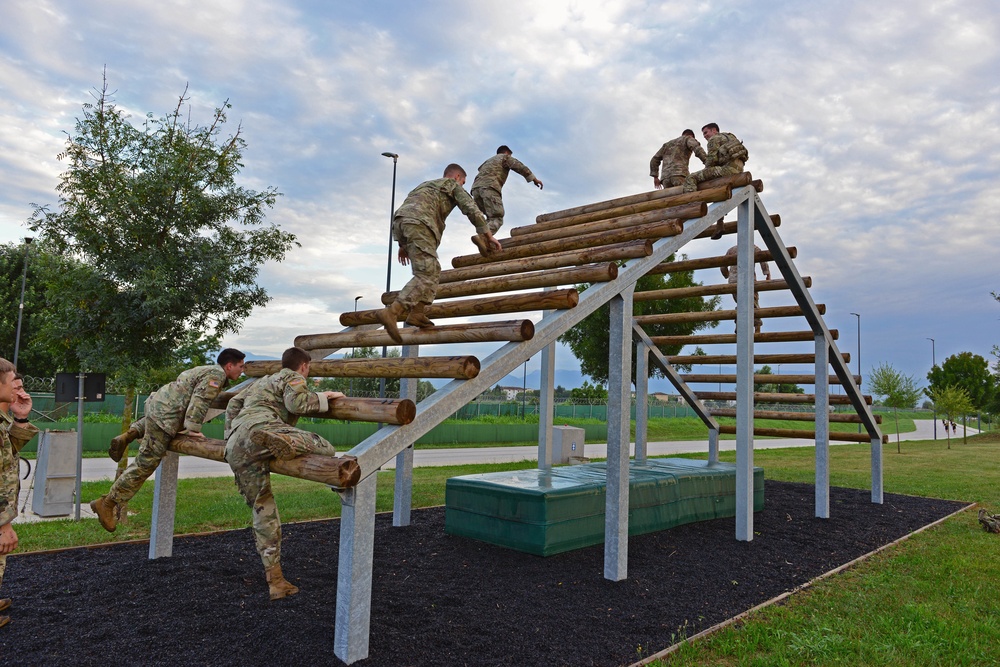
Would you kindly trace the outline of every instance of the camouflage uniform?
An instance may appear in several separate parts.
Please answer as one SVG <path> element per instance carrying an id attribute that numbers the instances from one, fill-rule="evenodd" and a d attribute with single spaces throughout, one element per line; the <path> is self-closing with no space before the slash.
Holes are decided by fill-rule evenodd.
<path id="1" fill-rule="evenodd" d="M 131 426 L 143 434 L 137 456 L 112 486 L 107 498 L 117 504 L 128 502 L 137 492 L 147 478 L 155 471 L 166 452 L 170 442 L 180 431 L 201 432 L 202 422 L 211 402 L 219 394 L 227 379 L 223 368 L 217 364 L 197 367 L 181 373 L 175 381 L 163 386 L 147 399 L 145 405 L 145 417 Z"/>
<path id="2" fill-rule="evenodd" d="M 740 141 L 731 133 L 719 132 L 708 140 L 708 151 L 705 168 L 689 175 L 684 182 L 684 192 L 695 192 L 699 183 L 716 178 L 735 175 L 744 172 L 745 161 L 740 159 L 734 159 L 730 157 L 734 152 L 745 151 Z"/>
<path id="3" fill-rule="evenodd" d="M 692 153 L 705 164 L 707 157 L 699 142 L 693 137 L 683 135 L 664 144 L 650 160 L 650 176 L 656 178 L 658 169 L 660 169 L 659 179 L 664 187 L 681 186 L 689 173 L 689 164 Z"/>
<path id="4" fill-rule="evenodd" d="M 440 178 L 424 182 L 411 191 L 395 214 L 392 225 L 393 235 L 402 250 L 406 250 L 412 265 L 413 277 L 401 290 L 396 302 L 410 309 L 418 303 L 429 304 L 434 301 L 441 269 L 437 254 L 447 217 L 457 205 L 475 226 L 478 234 L 487 230 L 486 219 L 476 205 L 473 199 L 458 182 L 450 178 Z"/>
<path id="5" fill-rule="evenodd" d="M 251 438 L 254 432 L 261 429 L 289 436 L 292 443 L 291 450 L 282 453 L 281 458 L 292 458 L 305 454 L 336 455 L 334 446 L 317 434 L 293 427 L 300 415 L 326 413 L 330 406 L 325 394 L 308 391 L 304 377 L 292 369 L 283 369 L 277 373 L 260 379 L 245 392 L 230 401 L 226 415 L 227 440 L 225 458 L 233 470 L 237 487 L 252 510 L 252 520 L 256 547 L 266 570 L 279 563 L 281 538 L 280 520 L 270 483 L 270 461 L 276 454 L 264 445 L 255 444 Z"/>
<path id="6" fill-rule="evenodd" d="M 1 412 L 3 418 L 0 428 L 0 526 L 10 524 L 18 514 L 17 504 L 20 487 L 19 452 L 38 432 L 38 428 L 30 424 L 13 423 L 13 416 Z M 0 555 L 0 586 L 2 584 L 6 563 L 6 555 Z"/>
<path id="7" fill-rule="evenodd" d="M 726 253 L 726 257 L 733 256 L 733 263 L 724 268 L 723 275 L 725 276 L 728 272 L 728 284 L 735 285 L 738 281 L 736 258 L 738 250 L 738 246 L 732 246 Z M 754 288 L 753 297 L 753 307 L 755 311 L 759 308 L 759 292 Z M 767 261 L 761 261 L 760 265 L 765 276 L 770 277 L 770 270 Z M 755 317 L 754 322 L 755 329 L 762 326 L 762 320 Z M 754 249 L 755 253 L 762 250 L 754 244 Z M 737 294 L 732 294 L 735 302 L 737 299 Z M 756 283 L 756 269 L 753 278 Z"/>
<path id="8" fill-rule="evenodd" d="M 529 168 L 518 160 L 505 153 L 501 153 L 489 158 L 480 166 L 471 188 L 471 193 L 478 208 L 485 213 L 488 223 L 488 228 L 491 233 L 495 234 L 503 224 L 504 210 L 501 192 L 511 170 L 521 175 L 530 183 L 534 181 L 535 177 Z"/>

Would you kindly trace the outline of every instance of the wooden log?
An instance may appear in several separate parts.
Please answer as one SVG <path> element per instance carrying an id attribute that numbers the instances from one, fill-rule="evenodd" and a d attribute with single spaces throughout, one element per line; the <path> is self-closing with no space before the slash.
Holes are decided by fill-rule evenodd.
<path id="1" fill-rule="evenodd" d="M 575 307 L 579 300 L 579 293 L 574 289 L 559 290 L 489 297 L 432 304 L 424 310 L 430 319 L 496 314 L 542 310 L 561 310 Z M 376 310 L 341 313 L 340 323 L 345 326 L 355 326 L 378 323 L 375 314 Z"/>
<path id="2" fill-rule="evenodd" d="M 408 399 L 391 399 L 342 397 L 331 402 L 327 413 L 307 415 L 314 418 L 353 421 L 379 422 L 397 425 L 404 425 L 410 423 L 415 416 L 415 403 Z M 224 409 L 233 395 L 226 396 L 224 404 L 220 399 L 224 396 L 220 394 L 210 407 L 217 409 Z"/>
<path id="3" fill-rule="evenodd" d="M 425 329 L 406 327 L 398 329 L 405 345 L 417 345 L 477 342 L 520 342 L 534 338 L 534 324 L 529 320 L 515 320 L 504 322 L 480 322 L 464 324 L 437 326 Z M 396 344 L 383 329 L 302 335 L 295 338 L 294 344 L 306 350 L 337 349 L 352 347 L 374 347 Z"/>
<path id="4" fill-rule="evenodd" d="M 723 235 L 729 235 L 736 234 L 737 230 L 737 221 L 726 221 L 723 226 Z M 696 238 L 709 238 L 716 234 L 717 228 L 716 226 L 712 226 L 707 230 L 699 234 Z M 780 215 L 776 214 L 771 214 L 770 217 L 773 226 L 778 227 L 781 223 Z"/>
<path id="5" fill-rule="evenodd" d="M 768 393 L 764 392 L 754 392 L 754 403 L 787 403 L 791 404 L 804 403 L 816 404 L 815 394 Z M 736 401 L 736 392 L 729 392 L 696 391 L 695 394 L 700 400 L 731 401 Z M 829 395 L 829 403 L 836 405 L 851 405 L 850 397 L 842 394 Z M 862 397 L 869 406 L 874 402 L 869 394 Z"/>
<path id="6" fill-rule="evenodd" d="M 592 203 L 539 215 L 536 219 L 537 224 L 581 214 L 604 210 L 660 199 L 668 199 L 683 194 L 683 186 L 675 186 L 658 190 L 654 190 L 600 202 Z M 750 184 L 753 180 L 750 172 L 744 172 L 737 175 L 712 179 L 698 184 L 698 190 L 703 191 L 721 187 L 737 188 Z"/>
<path id="7" fill-rule="evenodd" d="M 806 430 L 755 427 L 752 433 L 756 436 L 770 436 L 788 438 L 796 438 L 815 439 L 815 432 Z M 835 441 L 865 443 L 870 443 L 871 437 L 866 433 L 854 433 L 835 431 L 829 431 L 829 439 Z M 736 425 L 720 425 L 719 432 L 727 434 L 736 434 Z M 882 435 L 882 444 L 888 444 L 888 435 Z"/>
<path id="8" fill-rule="evenodd" d="M 436 299 L 470 296 L 544 287 L 552 287 L 585 283 L 607 282 L 616 278 L 618 274 L 618 264 L 611 262 L 578 267 L 574 267 L 509 276 L 501 276 L 470 281 L 451 283 L 439 286 Z M 390 305 L 398 295 L 398 291 L 382 293 L 381 300 L 384 305 Z"/>
<path id="9" fill-rule="evenodd" d="M 736 333 L 728 334 L 691 335 L 683 336 L 651 336 L 651 340 L 655 345 L 660 346 L 719 344 L 727 344 L 736 343 Z M 754 343 L 783 342 L 814 342 L 815 334 L 810 331 L 800 331 L 798 332 L 770 332 L 754 333 Z M 831 337 L 835 340 L 839 340 L 839 330 L 830 330 Z"/>
<path id="10" fill-rule="evenodd" d="M 633 296 L 633 301 L 654 301 L 729 294 L 736 294 L 736 284 L 720 283 L 718 284 L 635 292 Z M 788 283 L 783 280 L 763 280 L 754 282 L 754 290 L 758 292 L 788 290 Z M 802 278 L 806 288 L 811 287 L 812 283 L 809 276 Z"/>
<path id="11" fill-rule="evenodd" d="M 815 375 L 809 374 L 765 374 L 755 373 L 753 377 L 755 384 L 815 384 Z M 727 383 L 732 384 L 737 382 L 736 374 L 681 374 L 681 379 L 688 383 Z M 841 384 L 838 376 L 830 375 L 827 381 L 831 384 Z M 856 385 L 860 386 L 861 376 L 852 376 Z"/>
<path id="12" fill-rule="evenodd" d="M 442 271 L 438 285 L 466 280 L 497 276 L 508 276 L 513 274 L 553 269 L 599 262 L 623 260 L 646 257 L 652 254 L 652 240 L 637 240 L 585 249 L 555 253 L 543 256 L 509 260 L 480 265 Z"/>
<path id="13" fill-rule="evenodd" d="M 661 263 L 648 272 L 647 275 L 657 275 L 711 268 L 734 266 L 735 258 L 731 256 L 720 255 L 718 256 Z M 774 261 L 770 251 L 764 250 L 754 253 L 754 264 L 766 261 Z M 788 255 L 794 260 L 797 256 L 797 247 L 787 247 Z"/>
<path id="14" fill-rule="evenodd" d="M 684 205 L 586 222 L 537 231 L 538 225 L 513 228 L 511 238 L 500 240 L 502 247 L 506 249 L 539 242 L 591 233 L 620 229 L 642 224 L 650 224 L 670 219 L 687 220 L 701 217 L 707 214 L 707 204 L 700 202 Z M 513 231 L 526 229 L 532 232 L 514 235 Z"/>
<path id="15" fill-rule="evenodd" d="M 665 357 L 670 364 L 692 365 L 736 364 L 736 355 L 672 355 Z M 753 360 L 754 364 L 808 364 L 815 363 L 815 354 L 793 354 L 785 353 L 783 354 L 755 354 Z M 840 353 L 846 363 L 850 361 L 850 353 Z"/>
<path id="16" fill-rule="evenodd" d="M 754 410 L 753 415 L 755 419 L 768 419 L 788 421 L 810 421 L 815 422 L 816 416 L 815 412 L 772 411 Z M 862 423 L 861 417 L 855 413 L 830 413 L 828 417 L 830 422 L 847 423 Z M 713 408 L 709 410 L 710 415 L 735 418 L 737 414 L 736 409 L 726 408 Z M 882 415 L 874 415 L 877 425 L 882 423 Z"/>
<path id="17" fill-rule="evenodd" d="M 549 241 L 498 251 L 488 257 L 484 257 L 478 254 L 461 256 L 452 259 L 452 266 L 458 268 L 520 258 L 530 257 L 571 250 L 578 250 L 639 239 L 655 239 L 678 235 L 683 232 L 683 222 L 676 220 L 669 220 L 658 223 L 635 226 L 623 229 L 589 234 L 568 238 Z"/>
<path id="18" fill-rule="evenodd" d="M 271 472 L 343 488 L 355 486 L 360 480 L 360 468 L 355 457 L 351 456 L 337 457 L 313 454 L 309 454 L 287 460 L 271 460 L 269 466 Z M 211 438 L 198 438 L 180 434 L 169 444 L 168 449 L 180 453 L 220 462 L 226 462 L 224 457 L 225 441 Z"/>
<path id="19" fill-rule="evenodd" d="M 309 377 L 348 377 L 429 378 L 470 379 L 478 375 L 480 368 L 480 361 L 475 356 L 447 356 L 443 357 L 428 356 L 424 357 L 392 358 L 370 358 L 319 360 L 310 362 Z M 244 372 L 249 377 L 261 377 L 278 372 L 281 368 L 281 361 L 252 361 L 245 364 Z"/>
<path id="20" fill-rule="evenodd" d="M 634 322 L 640 325 L 684 323 L 697 322 L 735 320 L 737 310 L 718 310 L 716 311 L 672 313 L 634 316 Z M 753 312 L 756 319 L 779 317 L 787 317 L 802 316 L 804 311 L 798 306 L 781 306 L 768 308 L 758 308 Z M 825 304 L 817 304 L 817 308 L 820 314 L 825 314 Z"/>

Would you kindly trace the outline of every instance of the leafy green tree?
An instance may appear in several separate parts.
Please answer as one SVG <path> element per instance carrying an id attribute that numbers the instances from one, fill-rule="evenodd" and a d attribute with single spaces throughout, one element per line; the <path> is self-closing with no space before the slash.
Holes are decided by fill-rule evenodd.
<path id="1" fill-rule="evenodd" d="M 570 397 L 574 399 L 590 401 L 607 401 L 609 394 L 607 388 L 598 384 L 591 385 L 586 379 L 581 387 L 570 390 Z"/>
<path id="2" fill-rule="evenodd" d="M 914 378 L 903 374 L 896 370 L 889 363 L 881 363 L 871 371 L 869 378 L 871 392 L 878 397 L 881 404 L 893 408 L 896 426 L 897 444 L 897 453 L 901 453 L 901 449 L 898 422 L 898 409 L 912 409 L 922 394 L 922 389 L 916 387 Z"/>
<path id="3" fill-rule="evenodd" d="M 943 413 L 951 422 L 956 417 L 962 416 L 973 410 L 974 405 L 966 390 L 958 385 L 951 384 L 933 389 L 926 389 L 927 393 L 934 402 L 938 412 Z M 950 449 L 950 439 L 949 430 L 945 429 L 948 440 L 948 449 Z"/>
<path id="4" fill-rule="evenodd" d="M 780 393 L 803 394 L 805 390 L 795 384 L 787 383 L 777 383 L 760 382 L 754 384 L 753 392 L 766 393 Z M 773 373 L 769 365 L 765 365 L 754 371 L 754 375 L 772 375 Z"/>
<path id="5" fill-rule="evenodd" d="M 949 357 L 939 366 L 934 366 L 927 375 L 930 391 L 936 391 L 951 385 L 964 389 L 970 400 L 974 409 L 987 409 L 997 394 L 997 377 L 990 372 L 989 364 L 984 357 L 970 352 L 963 352 Z"/>
<path id="6" fill-rule="evenodd" d="M 608 366 L 610 346 L 609 336 L 610 318 L 610 305 L 605 304 L 558 339 L 568 346 L 580 363 L 582 372 L 599 383 L 607 383 L 609 376 Z M 633 315 L 641 315 L 692 312 L 707 312 L 717 309 L 719 296 L 709 298 L 691 297 L 652 301 L 633 301 Z M 648 275 L 638 279 L 635 290 L 639 292 L 701 285 L 693 280 L 693 271 L 658 275 Z M 715 322 L 693 322 L 673 324 L 644 325 L 644 329 L 650 336 L 689 335 L 704 328 L 717 326 Z M 681 346 L 662 347 L 664 354 L 675 355 L 681 350 Z M 662 372 L 650 363 L 650 376 L 662 376 Z M 633 354 L 631 374 L 633 384 L 635 377 L 635 359 Z M 589 285 L 582 285 L 577 288 L 582 291 Z"/>

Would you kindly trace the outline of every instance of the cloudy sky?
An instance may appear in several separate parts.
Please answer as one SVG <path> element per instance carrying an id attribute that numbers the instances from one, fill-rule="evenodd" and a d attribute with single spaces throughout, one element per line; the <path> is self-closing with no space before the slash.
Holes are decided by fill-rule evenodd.
<path id="1" fill-rule="evenodd" d="M 101 80 L 104 67 L 117 103 L 136 117 L 168 112 L 188 85 L 195 122 L 208 122 L 212 109 L 228 99 L 248 141 L 242 184 L 259 189 L 273 184 L 284 194 L 268 219 L 297 234 L 302 243 L 283 264 L 265 266 L 259 278 L 274 299 L 225 342 L 261 356 L 278 355 L 297 334 L 340 330 L 338 314 L 355 306 L 374 308 L 385 282 L 392 167 L 382 151 L 399 153 L 396 200 L 454 160 L 472 171 L 503 142 L 544 181 L 542 192 L 515 176 L 504 189 L 508 226 L 530 224 L 538 213 L 649 190 L 648 159 L 667 139 L 713 120 L 742 138 L 752 154 L 747 168 L 765 183 L 764 205 L 781 216 L 784 243 L 798 248 L 798 270 L 814 278 L 813 297 L 828 306 L 827 324 L 841 331 L 840 349 L 855 352 L 860 313 L 863 373 L 883 361 L 923 381 L 931 360 L 931 337 L 936 339 L 937 361 L 966 350 L 987 356 L 1000 340 L 997 263 L 1000 162 L 1000 5 L 983 0 L 858 2 L 567 0 L 487 2 L 320 1 L 36 0 L 6 4 L 0 32 L 0 243 L 20 240 L 33 202 L 53 204 L 65 135 Z M 470 226 L 456 211 L 441 249 L 443 259 L 470 252 Z M 719 245 L 701 241 L 685 249 L 693 257 L 717 254 Z M 761 306 L 787 305 L 789 297 L 765 292 Z M 398 289 L 410 271 L 394 263 L 391 283 Z M 569 352 L 559 352 L 559 369 L 578 368 Z M 766 328 L 803 328 L 800 322 L 768 323 Z M 722 279 L 715 271 L 695 275 L 706 283 Z"/>

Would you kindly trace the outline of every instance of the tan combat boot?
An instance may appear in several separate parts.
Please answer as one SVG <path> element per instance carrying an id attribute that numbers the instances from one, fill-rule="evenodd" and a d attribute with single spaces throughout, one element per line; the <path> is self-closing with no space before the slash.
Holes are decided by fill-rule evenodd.
<path id="1" fill-rule="evenodd" d="M 107 495 L 104 495 L 90 502 L 90 506 L 97 516 L 102 527 L 109 532 L 114 532 L 117 524 L 116 507 L 116 503 L 110 500 Z"/>
<path id="2" fill-rule="evenodd" d="M 716 224 L 716 228 L 715 231 L 710 238 L 713 240 L 717 240 L 721 239 L 724 233 L 724 223 L 722 219 L 719 219 Z"/>
<path id="3" fill-rule="evenodd" d="M 407 309 L 397 301 L 387 307 L 376 311 L 375 316 L 384 327 L 389 336 L 397 343 L 402 344 L 402 339 L 398 331 L 397 322 Z"/>
<path id="4" fill-rule="evenodd" d="M 10 617 L 8 616 L 0 616 L 0 628 L 1 628 L 7 625 L 10 621 Z"/>
<path id="5" fill-rule="evenodd" d="M 6 611 L 10 607 L 12 603 L 12 599 L 8 598 L 3 598 L 5 599 L 0 599 L 0 612 Z"/>
<path id="6" fill-rule="evenodd" d="M 284 434 L 267 431 L 262 429 L 257 429 L 251 435 L 251 441 L 256 445 L 265 447 L 276 459 L 283 460 L 294 458 L 296 454 L 291 437 Z"/>
<path id="7" fill-rule="evenodd" d="M 287 581 L 284 577 L 279 563 L 265 570 L 266 581 L 268 582 L 270 599 L 275 600 L 293 595 L 299 592 L 299 588 Z"/>
<path id="8" fill-rule="evenodd" d="M 133 441 L 140 437 L 139 431 L 131 427 L 126 432 L 115 437 L 111 441 L 108 452 L 110 458 L 116 463 L 121 460 L 129 444 Z"/>
<path id="9" fill-rule="evenodd" d="M 494 253 L 494 249 L 488 246 L 484 239 L 480 235 L 476 234 L 471 237 L 471 240 L 478 249 L 481 256 L 488 257 Z"/>
<path id="10" fill-rule="evenodd" d="M 424 303 L 417 303 L 410 311 L 405 321 L 409 325 L 421 328 L 426 328 L 433 327 L 434 323 L 427 317 L 424 311 L 426 307 Z"/>

